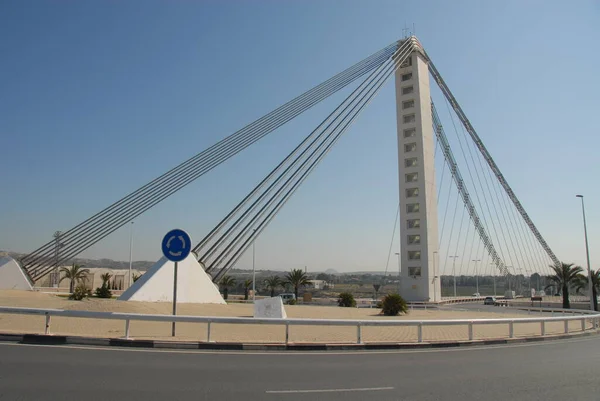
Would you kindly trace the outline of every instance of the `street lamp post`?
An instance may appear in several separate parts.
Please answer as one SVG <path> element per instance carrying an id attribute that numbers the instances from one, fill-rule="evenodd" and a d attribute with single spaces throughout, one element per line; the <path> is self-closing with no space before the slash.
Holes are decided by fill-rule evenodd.
<path id="1" fill-rule="evenodd" d="M 456 258 L 460 257 L 457 255 L 453 255 L 455 256 L 450 256 L 448 257 L 453 259 L 453 278 L 454 294 L 454 298 L 458 297 L 457 296 L 456 277 L 455 264 Z"/>
<path id="2" fill-rule="evenodd" d="M 513 266 L 506 266 L 506 268 L 508 272 L 507 278 L 508 282 L 508 290 L 512 296 L 511 279 L 511 274 L 509 269 L 513 268 Z"/>
<path id="3" fill-rule="evenodd" d="M 494 296 L 497 296 L 496 283 L 496 269 L 493 269 L 493 280 Z M 489 264 L 492 265 L 496 267 L 496 263 L 494 262 L 493 262 Z"/>
<path id="4" fill-rule="evenodd" d="M 399 272 L 398 281 L 398 294 L 402 293 L 401 292 L 401 262 L 400 253 L 397 252 L 395 253 L 398 257 L 398 274 Z"/>
<path id="5" fill-rule="evenodd" d="M 255 284 L 256 280 L 255 259 L 255 238 L 253 238 L 252 247 L 252 271 L 253 269 L 252 286 L 253 292 L 252 296 L 253 304 L 255 301 L 256 286 Z M 253 229 L 253 233 L 255 233 L 257 229 Z"/>
<path id="6" fill-rule="evenodd" d="M 434 297 L 433 301 L 436 302 L 437 300 L 436 280 L 437 279 L 436 270 L 436 257 L 438 253 L 438 251 L 433 251 L 433 277 L 434 293 Z"/>
<path id="7" fill-rule="evenodd" d="M 132 283 L 132 256 L 133 236 L 133 226 L 134 222 L 132 221 L 131 220 L 130 229 L 130 239 L 129 260 L 129 270 L 128 287 L 131 287 Z"/>
<path id="8" fill-rule="evenodd" d="M 472 260 L 474 263 L 475 261 L 475 268 L 476 286 L 476 293 L 479 294 L 478 277 L 477 262 L 478 262 L 482 261 L 480 259 Z"/>
<path id="9" fill-rule="evenodd" d="M 575 196 L 581 198 L 582 210 L 584 228 L 584 232 L 586 251 L 587 264 L 588 276 L 588 291 L 590 302 L 590 310 L 594 310 L 593 289 L 592 277 L 591 272 L 590 261 L 589 250 L 586 221 L 585 210 L 583 195 L 577 195 Z"/>

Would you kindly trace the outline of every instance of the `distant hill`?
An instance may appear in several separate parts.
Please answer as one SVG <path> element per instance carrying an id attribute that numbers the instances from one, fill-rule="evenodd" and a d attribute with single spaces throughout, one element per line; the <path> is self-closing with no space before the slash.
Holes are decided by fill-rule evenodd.
<path id="1" fill-rule="evenodd" d="M 100 260 L 92 259 L 76 258 L 64 264 L 76 263 L 84 265 L 89 268 L 99 268 L 122 269 L 129 269 L 129 261 L 117 261 L 110 259 L 98 259 Z M 132 268 L 137 270 L 144 271 L 156 263 L 156 261 L 132 261 Z M 0 256 L 8 255 L 18 260 L 21 257 L 26 255 L 24 254 L 4 251 L 0 251 Z"/>

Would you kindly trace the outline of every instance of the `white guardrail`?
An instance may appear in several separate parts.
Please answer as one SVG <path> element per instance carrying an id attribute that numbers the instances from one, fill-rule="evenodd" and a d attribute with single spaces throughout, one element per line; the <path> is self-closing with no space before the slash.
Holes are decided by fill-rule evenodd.
<path id="1" fill-rule="evenodd" d="M 38 315 L 45 316 L 45 334 L 50 335 L 51 316 L 94 319 L 121 320 L 125 321 L 125 338 L 130 339 L 130 321 L 206 323 L 207 327 L 206 341 L 211 342 L 211 325 L 216 324 L 285 325 L 285 344 L 289 341 L 290 326 L 356 326 L 357 343 L 362 344 L 362 327 L 369 326 L 412 326 L 417 328 L 417 339 L 419 343 L 423 342 L 423 328 L 429 326 L 467 326 L 469 340 L 474 340 L 473 327 L 477 325 L 508 324 L 509 338 L 514 338 L 514 325 L 521 324 L 540 323 L 540 336 L 546 335 L 546 324 L 553 322 L 564 322 L 564 333 L 569 334 L 569 321 L 579 321 L 581 325 L 581 331 L 594 330 L 600 328 L 600 313 L 583 310 L 574 310 L 539 308 L 517 308 L 531 312 L 552 313 L 552 317 L 514 318 L 480 319 L 411 320 L 357 320 L 335 319 L 301 319 L 297 318 L 287 319 L 264 318 L 228 317 L 215 317 L 199 316 L 143 314 L 102 312 L 14 307 L 0 307 L 0 314 Z M 586 321 L 591 322 L 591 328 L 586 328 Z M 562 316 L 554 316 L 555 312 Z"/>

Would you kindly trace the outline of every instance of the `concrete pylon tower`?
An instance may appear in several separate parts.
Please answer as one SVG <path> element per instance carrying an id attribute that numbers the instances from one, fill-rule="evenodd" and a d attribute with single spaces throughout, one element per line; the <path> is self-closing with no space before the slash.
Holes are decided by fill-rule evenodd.
<path id="1" fill-rule="evenodd" d="M 400 293 L 407 301 L 439 301 L 442 297 L 439 277 L 437 196 L 434 163 L 434 144 L 428 64 L 422 53 L 422 48 L 415 36 L 405 39 L 412 42 L 414 50 L 404 64 L 396 71 L 395 80 L 397 112 L 398 155 L 399 171 L 400 227 L 400 261 L 401 265 L 400 284 Z"/>

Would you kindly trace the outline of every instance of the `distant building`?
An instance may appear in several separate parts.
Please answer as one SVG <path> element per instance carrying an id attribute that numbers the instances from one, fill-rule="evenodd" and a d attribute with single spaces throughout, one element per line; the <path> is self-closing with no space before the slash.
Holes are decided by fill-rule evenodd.
<path id="1" fill-rule="evenodd" d="M 308 283 L 307 288 L 322 289 L 328 288 L 330 289 L 334 287 L 334 285 L 324 280 L 308 280 Z"/>

